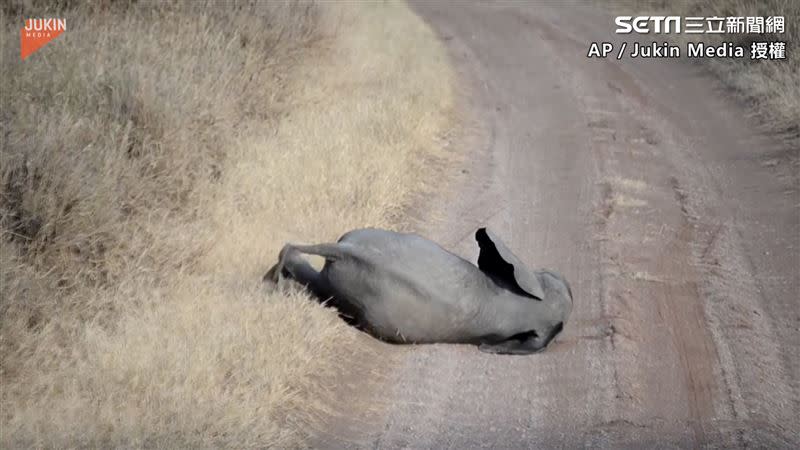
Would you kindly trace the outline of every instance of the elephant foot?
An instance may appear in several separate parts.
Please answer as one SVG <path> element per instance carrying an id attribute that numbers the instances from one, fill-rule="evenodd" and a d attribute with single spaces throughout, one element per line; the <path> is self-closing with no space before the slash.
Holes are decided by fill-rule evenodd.
<path id="1" fill-rule="evenodd" d="M 266 283 L 277 284 L 277 264 L 270 268 L 267 272 L 262 278 L 262 282 Z"/>

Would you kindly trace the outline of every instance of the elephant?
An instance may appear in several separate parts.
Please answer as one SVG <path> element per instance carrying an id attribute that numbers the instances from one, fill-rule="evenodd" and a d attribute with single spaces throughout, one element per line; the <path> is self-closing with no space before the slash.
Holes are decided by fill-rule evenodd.
<path id="1" fill-rule="evenodd" d="M 305 286 L 314 296 L 338 309 L 341 314 L 378 339 L 392 343 L 460 343 L 477 345 L 481 352 L 522 355 L 542 351 L 562 330 L 572 310 L 573 297 L 569 283 L 559 274 L 548 270 L 530 271 L 493 232 L 485 228 L 478 229 L 474 236 L 481 250 L 476 265 L 446 250 L 434 242 L 414 233 L 404 233 L 372 228 L 364 228 L 347 232 L 337 242 L 312 245 L 286 244 L 279 253 L 278 261 L 264 276 L 264 282 L 276 283 L 283 278 L 291 279 Z M 302 254 L 322 256 L 326 261 L 319 272 L 303 258 Z"/>

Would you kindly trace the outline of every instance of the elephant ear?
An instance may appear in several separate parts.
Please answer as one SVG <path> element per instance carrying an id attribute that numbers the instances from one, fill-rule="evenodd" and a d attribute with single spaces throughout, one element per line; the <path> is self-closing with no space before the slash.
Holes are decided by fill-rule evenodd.
<path id="1" fill-rule="evenodd" d="M 535 274 L 528 270 L 526 266 L 506 247 L 504 243 L 491 232 L 485 228 L 479 228 L 475 236 L 480 248 L 480 253 L 478 259 L 478 268 L 496 282 L 504 287 L 518 294 L 524 295 L 541 301 L 545 296 L 541 285 Z"/>

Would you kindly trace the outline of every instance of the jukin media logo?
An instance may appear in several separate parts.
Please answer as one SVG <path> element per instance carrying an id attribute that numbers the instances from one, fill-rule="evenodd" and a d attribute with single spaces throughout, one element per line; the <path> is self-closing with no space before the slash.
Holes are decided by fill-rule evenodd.
<path id="1" fill-rule="evenodd" d="M 27 19 L 24 26 L 20 32 L 20 51 L 21 59 L 23 60 L 60 35 L 66 30 L 66 20 L 62 18 L 57 19 L 51 18 L 37 18 L 35 19 Z"/>

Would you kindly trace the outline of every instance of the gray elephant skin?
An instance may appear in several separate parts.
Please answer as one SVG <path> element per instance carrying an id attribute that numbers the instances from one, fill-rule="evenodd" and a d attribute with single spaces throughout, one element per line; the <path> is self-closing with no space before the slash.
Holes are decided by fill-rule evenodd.
<path id="1" fill-rule="evenodd" d="M 465 343 L 478 345 L 481 351 L 503 354 L 528 354 L 541 351 L 561 332 L 572 310 L 572 294 L 568 282 L 558 274 L 547 270 L 531 271 L 489 230 L 480 227 L 474 235 L 480 248 L 477 266 L 418 235 L 369 228 L 353 230 L 343 235 L 337 242 L 312 245 L 285 245 L 279 255 L 279 262 L 264 275 L 265 282 L 278 283 L 280 278 L 292 279 L 307 287 L 317 298 L 337 308 L 341 314 L 377 338 L 394 343 Z M 322 256 L 326 260 L 323 269 L 318 272 L 303 258 L 303 254 Z"/>

